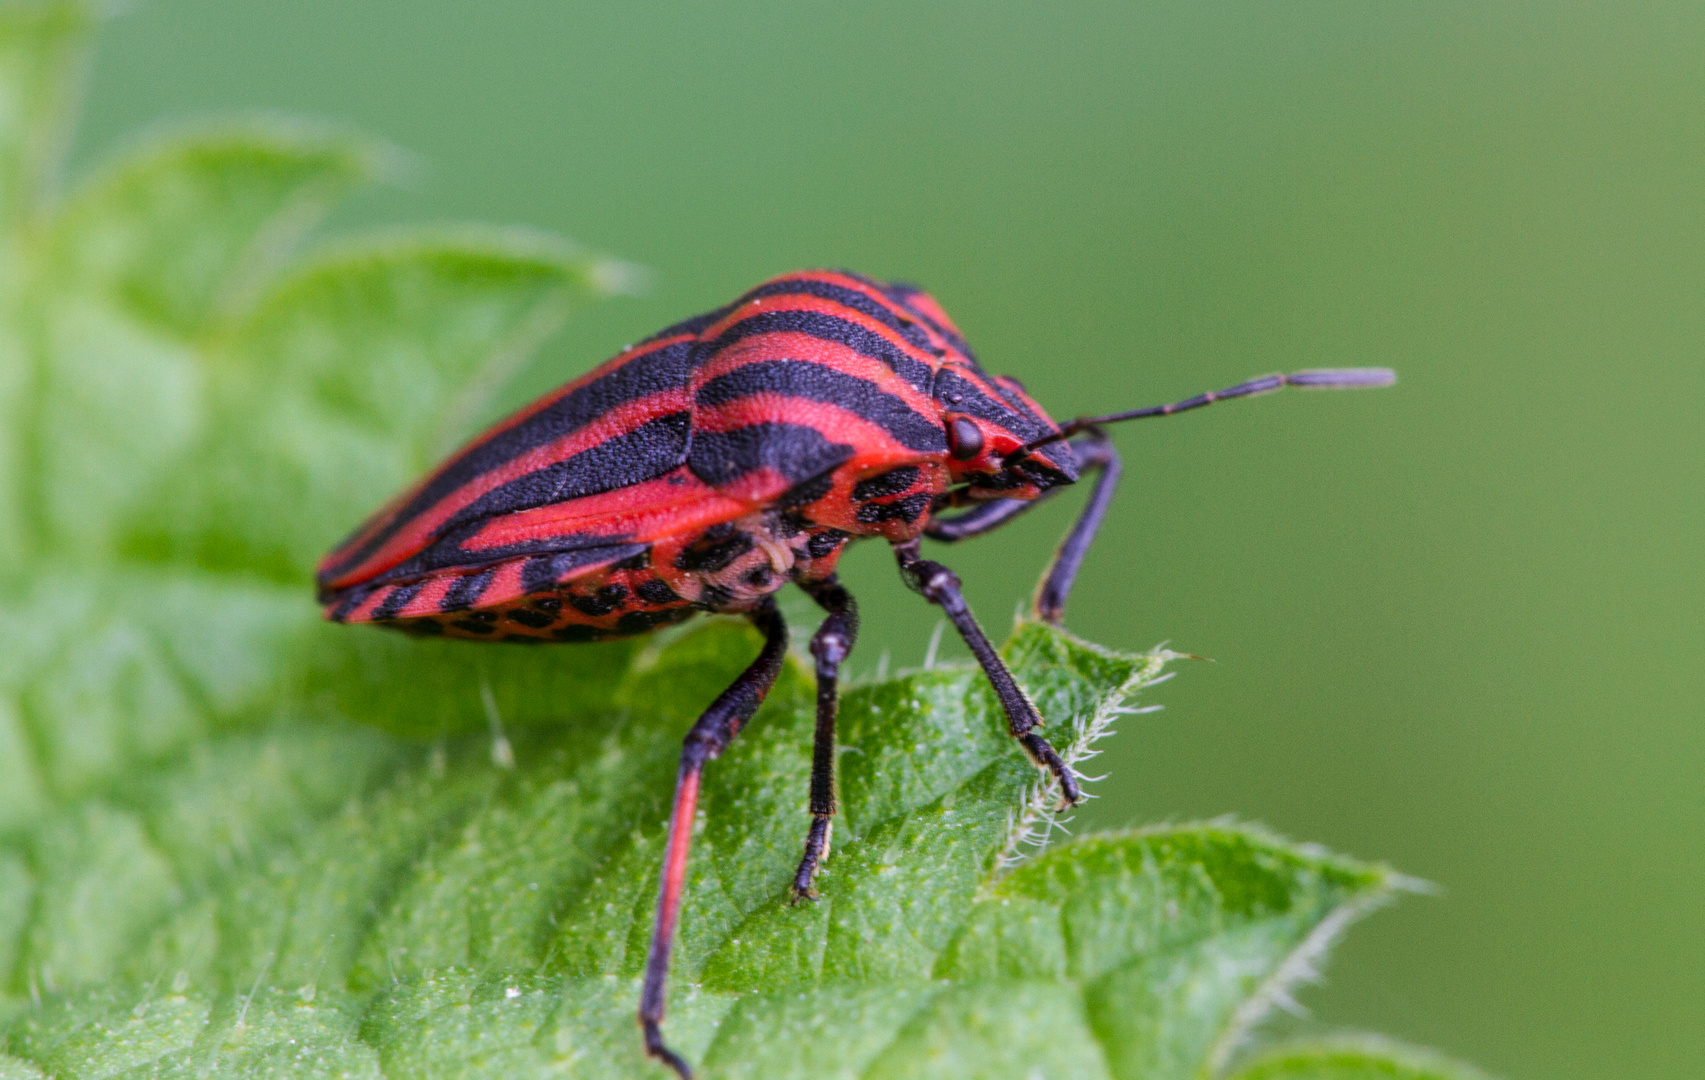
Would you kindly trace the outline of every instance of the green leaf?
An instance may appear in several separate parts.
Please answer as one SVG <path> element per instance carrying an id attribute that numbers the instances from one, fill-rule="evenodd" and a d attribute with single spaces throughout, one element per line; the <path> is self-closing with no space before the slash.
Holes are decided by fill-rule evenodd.
<path id="1" fill-rule="evenodd" d="M 179 467 L 203 477 L 193 488 L 173 481 L 154 490 L 154 509 L 139 546 L 156 557 L 259 572 L 298 583 L 326 547 L 455 445 L 495 387 L 577 308 L 609 290 L 613 267 L 560 241 L 519 230 L 461 230 L 389 234 L 324 254 L 271 287 L 208 359 L 214 419 L 196 452 Z M 283 504 L 297 508 L 285 521 L 276 511 Z"/>
<path id="2" fill-rule="evenodd" d="M 98 297 L 159 334 L 190 341 L 217 331 L 221 321 L 247 309 L 258 289 L 301 240 L 351 188 L 390 171 L 397 152 L 362 136 L 297 121 L 270 120 L 240 122 L 153 138 L 129 150 L 76 190 L 53 219 L 45 242 L 49 292 L 56 297 L 79 294 Z"/>
<path id="3" fill-rule="evenodd" d="M 23 926 L 18 994 L 52 984 L 55 1004 L 16 1029 L 15 1052 L 69 1076 L 96 1068 L 84 1031 L 131 1025 L 130 1044 L 155 1044 L 154 1068 L 191 1047 L 238 1037 L 293 1039 L 305 1008 L 332 1013 L 313 1022 L 328 1060 L 359 1030 L 389 1068 L 458 1074 L 477 1065 L 546 1068 L 566 1045 L 616 1073 L 636 1066 L 630 1011 L 649 920 L 676 737 L 713 688 L 753 653 L 755 637 L 739 623 L 712 622 L 653 657 L 635 657 L 607 712 L 557 727 L 512 730 L 514 768 L 493 762 L 489 736 L 452 738 L 427 748 L 352 725 L 276 723 L 216 732 L 146 778 L 74 800 L 30 831 L 36 915 Z M 1036 774 L 1010 745 L 974 671 L 924 671 L 849 693 L 845 789 L 872 792 L 897 758 L 921 785 L 865 797 L 860 816 L 849 815 L 813 906 L 782 902 L 803 825 L 812 699 L 804 671 L 791 667 L 749 730 L 709 775 L 680 953 L 672 1035 L 705 1058 L 709 1075 L 773 1075 L 800 1052 L 799 1025 L 845 1045 L 846 1075 L 890 1075 L 929 1061 L 932 1075 L 988 1075 L 989 1057 L 1025 1063 L 1019 1036 L 1055 1065 L 1094 1060 L 1105 1076 L 1194 1075 L 1218 1042 L 1235 1037 L 1247 1006 L 1316 935 L 1388 895 L 1390 872 L 1293 848 L 1247 828 L 1210 825 L 1085 838 L 999 873 Z M 1017 674 L 1081 747 L 1095 719 L 1159 673 L 1164 657 L 1117 658 L 1034 624 L 1007 646 Z M 179 987 L 164 1028 L 128 1017 L 161 982 Z M 949 761 L 891 745 L 901 732 L 928 749 L 953 736 L 969 745 Z M 1078 1031 L 1070 1054 L 1051 1049 L 1062 1031 Z M 968 711 L 936 708 L 943 697 L 972 703 Z M 185 1009 L 200 1027 L 179 1043 Z M 449 1034 L 470 1024 L 482 1032 L 473 1042 Z"/>
<path id="4" fill-rule="evenodd" d="M 1355 1035 L 1291 1044 L 1269 1049 L 1236 1073 L 1235 1080 L 1490 1080 L 1487 1074 L 1471 1066 L 1451 1060 L 1432 1051 L 1411 1047 L 1378 1036 Z"/>
<path id="5" fill-rule="evenodd" d="M 70 131 L 71 107 L 79 92 L 87 38 L 94 22 L 93 12 L 76 0 L 60 2 L 0 4 L 0 276 L 14 297 L 35 222 L 51 194 Z M 40 512 L 28 499 L 27 478 L 37 464 L 33 459 L 34 446 L 21 438 L 34 419 L 29 410 L 36 372 L 11 310 L 0 321 L 0 428 L 13 436 L 0 441 L 0 563 L 11 565 L 28 544 L 32 516 Z"/>
<path id="6" fill-rule="evenodd" d="M 40 210 L 45 197 L 50 194 L 70 132 L 73 104 L 78 96 L 87 41 L 96 19 L 89 5 L 72 0 L 57 2 L 24 3 L 10 2 L 0 6 L 0 234 L 10 248 L 20 231 Z"/>
<path id="7" fill-rule="evenodd" d="M 7 311 L 28 371 L 30 394 L 12 432 L 31 471 L 20 491 L 21 510 L 39 548 L 92 554 L 112 545 L 124 517 L 148 505 L 158 480 L 209 424 L 212 358 L 221 326 L 240 311 L 277 263 L 344 191 L 373 172 L 383 149 L 349 136 L 315 133 L 299 125 L 253 124 L 146 143 L 79 188 L 41 228 Z"/>
<path id="8" fill-rule="evenodd" d="M 0 6 L 0 382 L 0 522 L 0 1078 L 661 1075 L 643 1056 L 633 1023 L 680 736 L 759 647 L 751 627 L 726 618 L 640 640 L 539 651 L 407 638 L 320 622 L 308 582 L 316 555 L 469 432 L 488 394 L 575 309 L 622 286 L 623 267 L 525 230 L 461 229 L 391 233 L 294 253 L 313 223 L 351 186 L 379 174 L 392 153 L 376 143 L 312 124 L 253 121 L 141 143 L 56 204 L 44 194 L 90 15 L 74 3 Z M 805 828 L 814 696 L 809 667 L 794 659 L 744 734 L 706 775 L 670 994 L 669 1037 L 710 1076 L 1194 1078 L 1220 1073 L 1344 927 L 1405 884 L 1397 874 L 1224 821 L 1094 835 L 1042 850 L 1055 824 L 1048 785 L 1012 744 L 999 706 L 979 670 L 945 666 L 851 688 L 841 702 L 840 816 L 815 903 L 786 902 Z M 1068 761 L 1083 762 L 1174 654 L 1117 654 L 1029 622 L 1003 648 Z M 1286 1049 L 1247 1065 L 1243 1076 L 1448 1076 L 1386 1047 Z"/>

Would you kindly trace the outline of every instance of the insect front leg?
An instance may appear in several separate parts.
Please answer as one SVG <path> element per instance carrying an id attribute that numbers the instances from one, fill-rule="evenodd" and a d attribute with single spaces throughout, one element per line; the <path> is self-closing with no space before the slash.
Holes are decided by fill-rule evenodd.
<path id="1" fill-rule="evenodd" d="M 778 676 L 787 648 L 787 628 L 773 601 L 768 599 L 749 616 L 766 638 L 761 654 L 715 701 L 693 726 L 684 740 L 674 800 L 669 821 L 654 929 L 645 971 L 639 1015 L 647 1053 L 665 1063 L 685 1080 L 691 1080 L 692 1072 L 686 1062 L 663 1042 L 660 1026 L 665 1014 L 665 991 L 672 944 L 681 905 L 701 777 L 705 763 L 719 756 L 758 708 Z"/>
<path id="2" fill-rule="evenodd" d="M 954 625 L 984 671 L 1000 700 L 1009 719 L 1009 730 L 1037 766 L 1048 770 L 1059 784 L 1063 801 L 1071 806 L 1080 803 L 1083 797 L 1076 775 L 1038 731 L 1043 722 L 1034 705 L 1013 677 L 975 620 L 963 597 L 959 576 L 942 564 L 918 558 L 918 542 L 913 540 L 893 546 L 903 578 L 909 587 L 940 607 Z"/>
<path id="3" fill-rule="evenodd" d="M 811 822 L 803 855 L 791 887 L 794 900 L 816 898 L 811 883 L 821 861 L 826 857 L 836 808 L 834 779 L 835 757 L 835 727 L 838 709 L 838 672 L 856 640 L 859 620 L 856 601 L 833 574 L 822 581 L 800 585 L 828 613 L 809 646 L 816 662 L 817 702 L 810 795 Z"/>
<path id="4" fill-rule="evenodd" d="M 1088 499 L 1077 520 L 1062 541 L 1033 599 L 1032 610 L 1039 619 L 1057 625 L 1063 620 L 1064 607 L 1077 574 L 1110 505 L 1122 470 L 1120 460 L 1109 438 L 1097 431 L 1071 444 L 1081 467 L 1098 471 Z M 956 517 L 932 520 L 926 527 L 925 535 L 935 540 L 949 543 L 985 534 L 1013 519 L 1042 500 L 1003 499 L 984 504 Z M 1061 489 L 1055 488 L 1045 493 L 1044 498 Z"/>

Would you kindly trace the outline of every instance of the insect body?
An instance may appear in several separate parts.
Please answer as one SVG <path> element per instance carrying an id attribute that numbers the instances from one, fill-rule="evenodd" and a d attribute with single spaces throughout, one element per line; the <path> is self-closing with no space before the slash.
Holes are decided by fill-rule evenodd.
<path id="1" fill-rule="evenodd" d="M 806 270 L 761 284 L 732 304 L 667 329 L 487 430 L 415 487 L 381 510 L 321 562 L 317 576 L 327 618 L 452 637 L 520 643 L 572 642 L 635 634 L 706 611 L 746 615 L 766 637 L 760 656 L 710 707 L 686 736 L 669 827 L 657 915 L 639 1014 L 647 1050 L 687 1078 L 691 1069 L 661 1039 L 664 983 L 682 892 L 700 776 L 753 714 L 779 673 L 788 635 L 772 595 L 791 581 L 828 612 L 811 644 L 819 687 L 807 840 L 792 889 L 808 898 L 835 811 L 833 775 L 837 679 L 858 631 L 857 605 L 834 573 L 847 542 L 867 536 L 889 541 L 908 585 L 942 608 L 988 675 L 1025 753 L 1053 776 L 1066 803 L 1081 799 L 1077 778 L 1040 734 L 1042 720 L 971 616 L 953 571 L 919 555 L 922 536 L 950 543 L 992 530 L 1091 469 L 1098 473 L 1090 498 L 1035 597 L 1038 616 L 1058 623 L 1073 579 L 1113 494 L 1120 463 L 1098 426 L 1297 385 L 1323 387 L 1383 385 L 1393 377 L 1380 369 L 1342 369 L 1269 376 L 1174 404 L 1057 424 L 1011 379 L 985 373 L 950 318 L 926 292 L 843 272 Z"/>

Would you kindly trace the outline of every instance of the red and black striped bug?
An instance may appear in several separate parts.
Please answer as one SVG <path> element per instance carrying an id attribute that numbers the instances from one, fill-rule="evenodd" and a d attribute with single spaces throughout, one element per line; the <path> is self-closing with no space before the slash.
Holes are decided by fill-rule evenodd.
<path id="1" fill-rule="evenodd" d="M 639 1012 L 646 1050 L 687 1078 L 691 1069 L 661 1038 L 665 982 L 682 893 L 701 770 L 727 747 L 767 694 L 783 663 L 788 634 L 772 595 L 792 581 L 828 613 L 810 642 L 819 686 L 807 836 L 791 892 L 806 899 L 830 837 L 838 673 L 858 634 L 857 605 L 833 572 L 848 541 L 879 536 L 891 544 L 906 584 L 945 612 L 993 684 L 1019 745 L 1057 783 L 1066 804 L 1081 800 L 1078 779 L 1039 732 L 1043 722 L 972 616 L 953 571 L 918 554 L 921 537 L 950 543 L 989 532 L 1092 469 L 1099 475 L 1033 600 L 1038 618 L 1060 622 L 1069 589 L 1112 496 L 1121 465 L 1100 426 L 1290 387 L 1378 387 L 1394 380 L 1384 369 L 1339 369 L 1272 375 L 1167 405 L 1055 424 L 1014 379 L 986 374 L 941 306 L 919 289 L 842 272 L 805 270 L 766 282 L 725 307 L 668 328 L 490 428 L 356 530 L 317 569 L 327 618 L 475 640 L 527 643 L 572 642 L 635 634 L 706 611 L 747 616 L 766 639 L 760 655 L 710 706 L 685 737 L 668 831 L 656 917 Z"/>

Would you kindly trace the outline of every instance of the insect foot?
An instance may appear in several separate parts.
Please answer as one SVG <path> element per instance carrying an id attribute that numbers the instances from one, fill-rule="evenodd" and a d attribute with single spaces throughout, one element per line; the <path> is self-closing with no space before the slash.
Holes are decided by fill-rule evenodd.
<path id="1" fill-rule="evenodd" d="M 790 903 L 797 904 L 803 901 L 815 901 L 819 896 L 811 885 L 820 863 L 828 858 L 832 829 L 832 819 L 827 815 L 813 816 L 806 843 L 805 854 L 790 887 Z"/>
<path id="2" fill-rule="evenodd" d="M 1075 772 L 1061 758 L 1048 742 L 1040 735 L 1032 732 L 1019 736 L 1019 742 L 1034 763 L 1054 776 L 1060 788 L 1061 799 L 1058 809 L 1065 810 L 1080 804 L 1084 797 Z"/>
<path id="3" fill-rule="evenodd" d="M 817 898 L 812 882 L 822 862 L 828 858 L 833 816 L 836 812 L 835 783 L 835 727 L 838 710 L 838 684 L 840 668 L 850 654 L 857 637 L 859 621 L 857 602 L 833 574 L 821 581 L 802 583 L 804 590 L 828 613 L 811 640 L 810 651 L 815 659 L 817 696 L 809 808 L 812 818 L 801 860 L 790 888 L 792 904 Z"/>
<path id="4" fill-rule="evenodd" d="M 642 1018 L 640 1022 L 646 1051 L 648 1055 L 661 1061 L 677 1074 L 683 1080 L 693 1080 L 693 1073 L 687 1062 L 665 1044 L 662 1037 L 658 1020 Z"/>
<path id="5" fill-rule="evenodd" d="M 1037 767 L 1048 770 L 1058 783 L 1066 806 L 1075 805 L 1084 798 L 1076 776 L 1038 730 L 1044 722 L 1031 699 L 1017 683 L 975 619 L 963 597 L 959 575 L 941 564 L 918 558 L 916 540 L 893 547 L 906 584 L 942 609 L 977 659 L 1009 718 L 1009 731 Z"/>

